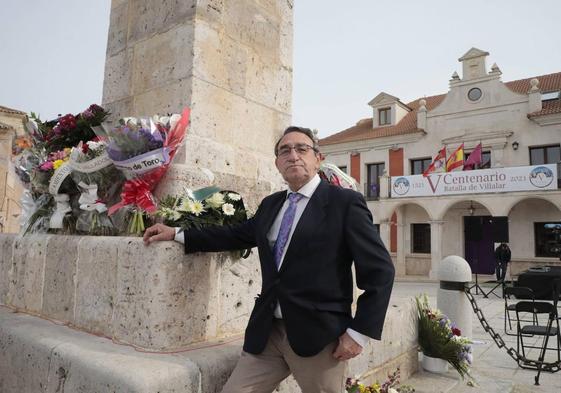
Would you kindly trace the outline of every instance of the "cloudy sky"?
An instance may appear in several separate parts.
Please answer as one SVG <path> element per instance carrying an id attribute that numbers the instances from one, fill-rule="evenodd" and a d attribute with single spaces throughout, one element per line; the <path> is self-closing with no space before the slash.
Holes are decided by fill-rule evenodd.
<path id="1" fill-rule="evenodd" d="M 561 71 L 561 34 L 559 28 L 560 0 L 469 0 L 386 1 L 366 0 L 294 0 L 294 46 L 293 123 L 319 129 L 321 136 L 326 136 L 353 125 L 360 119 L 371 115 L 367 102 L 383 90 L 405 102 L 427 95 L 440 94 L 447 91 L 449 78 L 455 70 L 462 73 L 457 59 L 473 46 L 490 52 L 488 67 L 496 62 L 503 72 L 503 80 L 507 81 Z M 54 117 L 60 112 L 78 112 L 92 103 L 101 101 L 106 42 L 109 18 L 109 0 L 1 0 L 3 18 L 0 27 L 0 105 L 37 112 L 45 119 Z"/>

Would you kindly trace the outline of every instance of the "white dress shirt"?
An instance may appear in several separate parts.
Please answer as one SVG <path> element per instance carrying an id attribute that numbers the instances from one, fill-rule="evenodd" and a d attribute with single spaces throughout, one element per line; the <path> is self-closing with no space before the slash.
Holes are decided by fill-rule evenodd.
<path id="1" fill-rule="evenodd" d="M 295 215 L 288 239 L 279 264 L 279 270 L 282 265 L 285 255 L 290 243 L 292 235 L 311 197 L 321 182 L 320 176 L 316 174 L 311 180 L 298 190 L 296 192 L 303 196 L 297 203 Z M 267 234 L 267 238 L 271 249 L 273 248 L 279 233 L 283 216 L 289 205 L 288 195 L 293 191 L 288 190 L 286 199 Z M 347 332 L 353 340 L 363 347 L 368 343 L 369 337 L 362 334 L 350 328 L 347 328 Z M 184 244 L 184 237 L 183 233 L 180 233 L 180 228 L 176 228 L 176 233 L 175 240 Z M 281 319 L 282 317 L 282 313 L 279 302 L 274 310 L 274 317 Z"/>

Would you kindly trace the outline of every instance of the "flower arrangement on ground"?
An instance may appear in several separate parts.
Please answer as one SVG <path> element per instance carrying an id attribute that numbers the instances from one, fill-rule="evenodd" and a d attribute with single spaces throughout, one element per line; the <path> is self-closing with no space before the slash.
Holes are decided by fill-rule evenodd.
<path id="1" fill-rule="evenodd" d="M 420 297 L 416 297 L 416 302 L 418 314 L 418 338 L 419 346 L 424 355 L 445 360 L 459 373 L 462 378 L 469 375 L 469 367 L 473 359 L 471 345 L 472 341 L 468 338 L 461 336 L 461 331 L 446 315 L 442 314 L 439 310 L 430 308 L 427 297 L 428 296 L 424 295 Z"/>
<path id="2" fill-rule="evenodd" d="M 370 385 L 365 385 L 359 380 L 367 377 L 369 373 L 367 373 L 362 376 L 355 378 L 347 378 L 345 388 L 347 393 L 411 393 L 416 392 L 414 388 L 408 385 L 402 385 L 400 382 L 400 370 L 398 367 L 395 372 L 391 374 L 389 374 L 387 380 L 383 383 L 376 382 Z"/>

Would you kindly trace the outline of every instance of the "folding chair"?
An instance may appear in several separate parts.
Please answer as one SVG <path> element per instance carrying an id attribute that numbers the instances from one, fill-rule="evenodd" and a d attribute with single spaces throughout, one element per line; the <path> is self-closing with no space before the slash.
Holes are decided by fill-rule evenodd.
<path id="1" fill-rule="evenodd" d="M 512 320 L 510 312 L 515 312 L 516 303 L 509 303 L 509 300 L 511 300 L 511 295 L 518 299 L 525 299 L 529 300 L 533 303 L 535 299 L 534 293 L 531 288 L 525 287 L 517 287 L 505 286 L 503 290 L 503 295 L 505 304 L 504 313 L 504 328 L 505 334 L 512 336 L 516 336 L 516 333 L 510 333 L 513 331 L 512 326 Z M 537 325 L 538 323 L 536 315 L 532 313 L 532 320 L 521 319 L 521 321 L 526 322 L 531 322 Z M 509 328 L 507 331 L 507 319 L 508 321 Z"/>
<path id="2" fill-rule="evenodd" d="M 515 304 L 515 308 L 517 319 L 517 351 L 522 350 L 522 354 L 526 359 L 526 349 L 531 348 L 540 349 L 539 357 L 535 360 L 538 364 L 537 367 L 525 365 L 523 361 L 519 360 L 518 364 L 521 368 L 538 370 L 538 374 L 535 378 L 535 384 L 539 386 L 539 377 L 545 356 L 547 350 L 557 350 L 557 361 L 561 361 L 561 339 L 559 327 L 559 322 L 557 318 L 557 311 L 553 304 L 544 302 L 521 301 Z M 523 325 L 519 315 L 522 313 L 532 313 L 537 316 L 539 314 L 548 314 L 547 324 L 545 326 L 536 324 L 527 325 Z M 524 337 L 531 336 L 543 336 L 542 346 L 532 346 L 524 342 Z M 556 347 L 548 347 L 549 337 L 556 337 Z"/>

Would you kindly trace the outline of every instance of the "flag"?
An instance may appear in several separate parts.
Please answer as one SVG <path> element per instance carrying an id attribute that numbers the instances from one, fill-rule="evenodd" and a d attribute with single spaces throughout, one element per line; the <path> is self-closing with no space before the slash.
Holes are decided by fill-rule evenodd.
<path id="1" fill-rule="evenodd" d="M 471 170 L 475 168 L 475 165 L 480 165 L 482 162 L 482 145 L 480 142 L 470 154 L 466 161 L 465 160 L 463 170 Z"/>
<path id="2" fill-rule="evenodd" d="M 446 162 L 446 170 L 447 172 L 451 171 L 456 168 L 463 166 L 464 162 L 464 151 L 463 153 L 464 144 L 462 143 L 448 158 Z"/>
<path id="3" fill-rule="evenodd" d="M 428 176 L 429 173 L 434 172 L 441 171 L 443 170 L 445 166 L 446 156 L 446 149 L 447 148 L 443 147 L 434 158 L 432 162 L 427 169 L 423 172 L 423 176 Z"/>

